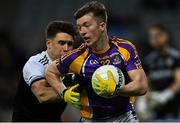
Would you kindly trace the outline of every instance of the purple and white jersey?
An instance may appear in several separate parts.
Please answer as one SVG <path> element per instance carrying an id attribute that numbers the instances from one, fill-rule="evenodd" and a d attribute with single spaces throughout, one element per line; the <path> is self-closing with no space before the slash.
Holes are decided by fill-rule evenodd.
<path id="1" fill-rule="evenodd" d="M 109 40 L 110 48 L 108 49 L 103 53 L 96 53 L 92 52 L 91 48 L 86 46 L 83 44 L 78 48 L 68 52 L 60 59 L 60 63 L 57 67 L 60 72 L 60 73 L 65 74 L 69 72 L 77 73 L 83 75 L 83 77 L 87 78 L 87 81 L 83 81 L 85 82 L 83 83 L 87 83 L 87 88 L 83 89 L 81 92 L 81 99 L 80 99 L 82 107 L 81 106 L 80 112 L 81 116 L 85 118 L 99 119 L 106 119 L 114 117 L 125 113 L 129 111 L 134 111 L 132 104 L 129 97 L 118 96 L 113 98 L 108 99 L 101 97 L 94 92 L 91 85 L 91 82 L 87 82 L 91 79 L 94 71 L 100 66 L 110 64 L 115 66 L 122 70 L 123 73 L 125 77 L 125 83 L 127 84 L 131 81 L 129 77 L 128 76 L 127 72 L 136 69 L 142 69 L 140 60 L 139 59 L 137 52 L 133 44 L 126 40 L 121 39 L 113 37 L 115 38 L 113 38 Z"/>

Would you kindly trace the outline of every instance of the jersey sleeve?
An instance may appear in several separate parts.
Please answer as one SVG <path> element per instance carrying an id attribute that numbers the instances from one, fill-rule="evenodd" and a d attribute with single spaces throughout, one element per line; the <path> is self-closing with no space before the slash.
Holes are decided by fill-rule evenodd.
<path id="1" fill-rule="evenodd" d="M 25 65 L 23 69 L 23 76 L 26 83 L 30 86 L 31 86 L 34 81 L 45 78 L 44 73 L 45 67 L 44 69 L 43 65 L 35 61 L 28 61 Z"/>
<path id="2" fill-rule="evenodd" d="M 62 56 L 61 57 L 59 61 L 59 65 L 58 63 L 57 67 L 60 73 L 64 75 L 64 74 L 73 72 L 74 73 L 80 73 L 82 66 L 83 63 L 87 55 L 89 50 L 84 47 L 87 45 L 82 44 L 81 46 L 73 50 L 71 50 L 67 52 Z"/>
<path id="3" fill-rule="evenodd" d="M 70 52 L 72 51 L 69 52 L 62 56 L 59 60 L 59 64 L 57 64 L 57 67 L 59 71 L 61 74 L 65 74 L 69 72 L 71 72 L 70 69 L 70 65 L 75 59 L 78 55 L 76 54 L 73 53 L 75 52 Z"/>
<path id="4" fill-rule="evenodd" d="M 65 74 L 68 73 L 69 69 L 67 62 L 68 62 L 68 59 L 66 59 L 60 58 L 59 60 L 59 64 L 57 64 L 57 68 L 61 74 Z"/>
<path id="5" fill-rule="evenodd" d="M 130 57 L 127 62 L 126 66 L 126 70 L 128 71 L 136 69 L 142 69 L 141 61 L 139 57 L 138 53 L 134 45 L 133 44 L 129 44 L 129 45 L 128 49 L 127 49 L 130 54 Z"/>

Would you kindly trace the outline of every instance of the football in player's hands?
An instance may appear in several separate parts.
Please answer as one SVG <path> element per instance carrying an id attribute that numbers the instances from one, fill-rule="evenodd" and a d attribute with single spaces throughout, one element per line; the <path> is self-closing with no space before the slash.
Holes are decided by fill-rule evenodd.
<path id="1" fill-rule="evenodd" d="M 111 98 L 115 97 L 120 94 L 120 90 L 125 84 L 125 79 L 123 74 L 121 70 L 118 68 L 112 65 L 105 65 L 100 67 L 93 73 L 93 74 L 91 82 L 92 83 L 92 87 L 95 93 L 100 96 L 106 98 Z"/>

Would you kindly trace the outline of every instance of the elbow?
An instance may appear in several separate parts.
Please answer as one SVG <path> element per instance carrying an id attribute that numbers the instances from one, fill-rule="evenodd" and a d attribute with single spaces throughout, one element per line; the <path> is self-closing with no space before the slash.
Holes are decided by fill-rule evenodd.
<path id="1" fill-rule="evenodd" d="M 38 103 L 42 104 L 46 104 L 50 101 L 48 101 L 42 98 L 37 100 L 40 102 Z"/>
<path id="2" fill-rule="evenodd" d="M 146 81 L 145 80 L 141 86 L 139 93 L 139 96 L 142 96 L 146 94 L 148 90 L 148 84 L 147 83 L 149 82 Z"/>
<path id="3" fill-rule="evenodd" d="M 39 103 L 42 104 L 46 103 L 46 101 L 42 98 L 38 98 Z"/>
<path id="4" fill-rule="evenodd" d="M 48 102 L 48 100 L 46 98 L 45 94 L 40 92 L 37 96 L 37 98 L 39 102 L 39 103 L 43 104 Z"/>
<path id="5" fill-rule="evenodd" d="M 37 99 L 39 103 L 45 103 L 49 100 L 46 99 L 46 95 L 45 90 L 41 87 L 39 83 L 35 82 L 37 83 L 35 83 L 32 85 L 31 90 Z"/>
<path id="6" fill-rule="evenodd" d="M 140 89 L 139 96 L 142 96 L 146 94 L 147 93 L 147 89 L 142 89 L 141 91 Z"/>

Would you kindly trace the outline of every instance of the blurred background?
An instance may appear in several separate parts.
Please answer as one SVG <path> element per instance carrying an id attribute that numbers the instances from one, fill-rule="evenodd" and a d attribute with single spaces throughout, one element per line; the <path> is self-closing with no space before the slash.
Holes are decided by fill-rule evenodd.
<path id="1" fill-rule="evenodd" d="M 1 55 L 0 62 L 0 105 L 0 121 L 11 121 L 12 107 L 13 103 L 13 99 L 15 95 L 17 86 L 22 68 L 24 64 L 30 56 L 42 51 L 45 47 L 44 34 L 44 30 L 48 22 L 54 20 L 65 20 L 75 22 L 73 18 L 73 13 L 78 7 L 91 0 L 1 0 L 0 3 L 0 51 Z M 148 43 L 147 33 L 150 26 L 154 24 L 159 23 L 163 24 L 171 31 L 173 39 L 174 40 L 169 43 L 177 49 L 180 49 L 180 8 L 180 0 L 98 0 L 103 3 L 104 3 L 107 8 L 108 12 L 108 29 L 109 35 L 119 36 L 120 37 L 132 41 L 136 46 L 139 51 L 141 57 L 145 56 L 152 50 Z M 77 44 L 80 42 L 77 40 Z"/>

